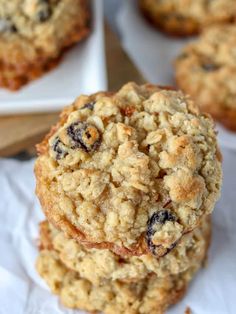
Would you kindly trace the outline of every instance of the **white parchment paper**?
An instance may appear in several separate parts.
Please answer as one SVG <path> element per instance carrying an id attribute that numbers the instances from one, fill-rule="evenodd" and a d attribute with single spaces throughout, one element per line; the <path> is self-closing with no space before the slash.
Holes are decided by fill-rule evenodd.
<path id="1" fill-rule="evenodd" d="M 93 13 L 92 30 L 88 37 L 67 52 L 62 61 L 57 67 L 40 78 L 28 84 L 16 92 L 10 92 L 5 89 L 0 89 L 0 114 L 14 114 L 18 113 L 55 111 L 72 102 L 80 93 L 92 93 L 101 90 L 105 90 L 107 86 L 104 48 L 103 19 L 103 11 L 102 0 L 91 0 L 91 5 Z"/>
<path id="2" fill-rule="evenodd" d="M 33 165 L 34 161 L 24 162 L 4 159 L 0 160 L 0 181 L 1 191 L 0 214 L 0 314 L 46 314 L 73 313 L 73 311 L 63 309 L 58 302 L 57 298 L 50 294 L 46 285 L 37 274 L 35 270 L 35 261 L 37 254 L 38 232 L 38 223 L 44 218 L 37 200 L 34 193 L 35 185 L 33 171 Z"/>
<path id="3" fill-rule="evenodd" d="M 67 310 L 60 305 L 56 296 L 52 295 L 43 281 L 35 271 L 35 261 L 37 254 L 38 224 L 44 218 L 38 202 L 34 194 L 35 184 L 33 172 L 33 161 L 23 162 L 12 160 L 0 159 L 0 244 L 0 314 L 61 314 L 82 313 L 84 312 Z M 183 301 L 168 312 L 172 314 L 183 314 L 188 305 L 192 310 L 192 314 L 235 314 L 236 302 L 235 292 L 236 288 L 236 212 L 235 208 L 236 200 L 235 188 L 236 184 L 236 169 L 235 164 L 236 156 L 232 152 L 224 150 L 224 182 L 221 200 L 218 203 L 213 215 L 213 239 L 209 254 L 209 260 L 207 268 L 201 270 L 191 284 L 187 294 Z"/>
<path id="4" fill-rule="evenodd" d="M 128 53 L 148 81 L 162 85 L 175 85 L 174 76 L 173 62 L 180 52 L 183 46 L 190 41 L 194 40 L 194 38 L 188 39 L 180 39 L 167 36 L 152 27 L 143 17 L 140 13 L 136 3 L 139 1 L 134 0 L 122 1 L 124 2 L 119 13 L 117 21 L 123 44 Z M 236 133 L 232 133 L 221 126 L 217 124 L 217 128 L 219 132 L 219 141 L 222 146 L 232 149 L 236 151 Z"/>

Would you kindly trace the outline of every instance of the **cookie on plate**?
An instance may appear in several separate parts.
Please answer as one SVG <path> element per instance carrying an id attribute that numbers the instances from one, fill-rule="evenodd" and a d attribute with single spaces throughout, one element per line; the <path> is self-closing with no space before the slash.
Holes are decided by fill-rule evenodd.
<path id="1" fill-rule="evenodd" d="M 212 212 L 220 191 L 221 181 L 221 167 L 213 121 L 207 116 L 200 113 L 191 100 L 181 92 L 148 84 L 140 86 L 130 82 L 115 93 L 106 93 L 102 92 L 89 96 L 80 96 L 73 104 L 63 111 L 60 120 L 37 148 L 40 155 L 35 163 L 35 171 L 37 184 L 36 191 L 47 219 L 59 229 L 87 247 L 107 248 L 122 256 L 133 255 L 140 255 L 150 252 L 157 257 L 165 255 L 172 250 L 184 234 L 196 228 L 205 216 Z"/>
<path id="2" fill-rule="evenodd" d="M 198 40 L 187 45 L 177 59 L 175 63 L 176 75 L 176 80 L 178 85 L 181 89 L 192 97 L 202 110 L 208 112 L 217 120 L 230 129 L 236 131 L 236 60 L 235 56 L 236 44 L 236 25 L 228 25 L 224 26 L 215 26 L 208 29 L 200 36 Z"/>
<path id="3" fill-rule="evenodd" d="M 150 254 L 146 254 L 141 256 L 125 257 L 119 256 L 107 249 L 102 250 L 98 249 L 87 249 L 74 240 L 66 237 L 63 233 L 55 228 L 46 221 L 40 224 L 40 233 L 41 249 L 52 249 L 56 251 L 61 262 L 69 268 L 79 273 L 81 277 L 90 281 L 96 286 L 100 285 L 105 279 L 110 281 L 119 280 L 123 282 L 137 282 L 154 273 L 160 278 L 180 273 L 186 270 L 191 266 L 199 265 L 205 256 L 210 239 L 211 230 L 209 217 L 204 219 L 201 225 L 192 232 L 184 236 L 175 248 L 167 255 L 158 259 Z"/>
<path id="4" fill-rule="evenodd" d="M 157 278 L 154 274 L 136 283 L 125 283 L 118 280 L 112 281 L 106 280 L 97 287 L 90 281 L 81 277 L 78 273 L 66 267 L 60 260 L 56 251 L 52 250 L 42 250 L 39 255 L 36 265 L 37 270 L 40 275 L 47 283 L 53 293 L 58 294 L 63 305 L 69 308 L 73 308 L 85 310 L 90 312 L 97 311 L 106 314 L 163 314 L 169 306 L 179 301 L 185 294 L 188 284 L 202 264 L 192 267 L 182 273 L 162 278 Z"/>
<path id="5" fill-rule="evenodd" d="M 15 90 L 30 81 L 38 77 L 55 66 L 59 61 L 64 50 L 86 36 L 89 30 L 89 12 L 86 0 L 12 0 L 10 1 L 0 0 L 0 86 Z"/>
<path id="6" fill-rule="evenodd" d="M 150 22 L 162 30 L 172 35 L 183 36 L 196 34 L 206 27 L 213 24 L 222 24 L 235 21 L 236 13 L 236 0 L 213 0 L 215 1 L 204 0 L 139 0 L 140 7 L 145 16 L 147 17 Z"/>

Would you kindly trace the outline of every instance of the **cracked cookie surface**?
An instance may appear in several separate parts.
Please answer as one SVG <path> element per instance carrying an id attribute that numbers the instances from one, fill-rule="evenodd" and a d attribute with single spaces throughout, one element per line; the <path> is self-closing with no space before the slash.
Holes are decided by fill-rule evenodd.
<path id="1" fill-rule="evenodd" d="M 88 33 L 89 29 L 88 25 L 89 17 L 89 12 L 86 0 L 12 0 L 10 1 L 0 0 L 0 85 L 12 89 L 17 89 L 29 81 L 41 75 L 52 68 L 59 62 L 62 52 L 68 47 L 85 37 Z"/>
<path id="2" fill-rule="evenodd" d="M 236 4 L 235 0 L 215 0 L 213 1 L 205 0 L 139 0 L 140 7 L 145 16 L 155 25 L 162 30 L 170 34 L 180 36 L 191 35 L 199 33 L 203 29 L 212 24 L 223 24 L 235 21 L 236 15 Z"/>
<path id="3" fill-rule="evenodd" d="M 61 232 L 51 225 L 46 221 L 40 224 L 40 244 L 41 249 L 52 249 L 57 252 L 60 261 L 70 269 L 78 272 L 81 277 L 93 282 L 93 285 L 98 286 L 107 280 L 113 281 L 118 280 L 125 282 L 137 282 L 144 279 L 149 275 L 155 274 L 159 278 L 177 274 L 187 270 L 189 267 L 198 266 L 205 256 L 210 239 L 211 231 L 209 216 L 202 223 L 200 227 L 195 229 L 194 231 L 184 236 L 178 244 L 170 253 L 163 257 L 157 258 L 149 254 L 130 257 L 120 256 L 107 249 L 102 250 L 98 249 L 87 249 L 73 239 L 69 239 Z"/>
<path id="4" fill-rule="evenodd" d="M 176 80 L 179 87 L 193 98 L 202 110 L 208 112 L 217 120 L 230 129 L 236 131 L 236 105 L 235 101 L 236 93 L 236 61 L 235 57 L 236 41 L 236 26 L 230 25 L 225 26 L 218 26 L 212 27 L 204 32 L 197 41 L 189 44 L 185 47 L 180 55 L 176 60 L 175 66 L 176 70 Z"/>
<path id="5" fill-rule="evenodd" d="M 63 111 L 59 122 L 45 139 L 38 147 L 40 155 L 36 162 L 35 169 L 37 185 L 36 191 L 44 211 L 49 221 L 69 236 L 89 247 L 110 249 L 119 255 L 140 255 L 150 252 L 157 257 L 162 256 L 171 251 L 184 234 L 196 228 L 204 216 L 211 212 L 219 195 L 221 183 L 221 165 L 217 149 L 216 136 L 212 120 L 207 116 L 200 113 L 191 100 L 180 92 L 151 85 L 138 86 L 132 82 L 124 86 L 116 93 L 99 93 L 89 96 L 81 96 L 69 107 Z"/>

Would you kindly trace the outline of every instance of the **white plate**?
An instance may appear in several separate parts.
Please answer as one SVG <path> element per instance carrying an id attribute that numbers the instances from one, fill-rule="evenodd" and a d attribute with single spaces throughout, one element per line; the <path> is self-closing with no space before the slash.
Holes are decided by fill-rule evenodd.
<path id="1" fill-rule="evenodd" d="M 81 93 L 92 93 L 101 90 L 107 89 L 106 76 L 105 57 L 104 53 L 103 14 L 102 0 L 92 0 L 93 18 L 93 31 L 86 40 L 78 44 L 67 53 L 60 64 L 52 71 L 27 85 L 17 92 L 10 92 L 4 89 L 0 89 L 0 114 L 10 114 L 30 112 L 36 112 L 55 111 L 70 103 Z"/>
<path id="2" fill-rule="evenodd" d="M 133 1 L 123 1 L 124 4 L 118 15 L 118 27 L 121 34 L 122 41 L 125 48 L 147 80 L 154 83 L 162 85 L 173 85 L 174 81 L 173 62 L 185 44 L 193 39 L 182 40 L 175 38 L 169 37 L 160 32 L 159 32 L 147 23 L 138 10 L 136 1 L 132 0 Z M 217 129 L 219 132 L 219 141 L 221 146 L 234 150 L 236 150 L 236 133 L 232 133 L 221 126 L 217 124 Z"/>
<path id="3" fill-rule="evenodd" d="M 217 125 L 217 131 L 219 132 L 218 134 L 218 138 L 220 145 L 221 146 L 229 149 L 234 150 L 236 151 L 236 133 L 230 131 L 226 129 L 222 126 L 218 124 Z"/>

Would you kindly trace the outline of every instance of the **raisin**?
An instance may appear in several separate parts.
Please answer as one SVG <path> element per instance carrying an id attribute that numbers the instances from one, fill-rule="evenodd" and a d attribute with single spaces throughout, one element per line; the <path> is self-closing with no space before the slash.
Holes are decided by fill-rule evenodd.
<path id="1" fill-rule="evenodd" d="M 93 110 L 94 109 L 95 101 L 92 102 L 88 103 L 86 103 L 81 109 L 80 107 L 81 110 L 86 109 Z"/>
<path id="2" fill-rule="evenodd" d="M 48 0 L 39 0 L 39 6 L 40 8 L 37 14 L 37 20 L 42 23 L 47 21 L 51 16 L 52 15 L 52 11 L 50 7 L 49 2 Z"/>
<path id="3" fill-rule="evenodd" d="M 148 227 L 151 228 L 156 224 L 158 223 L 161 224 L 165 224 L 165 222 L 170 221 L 176 221 L 176 218 L 170 211 L 166 210 L 161 210 L 159 211 L 154 213 L 151 217 L 148 222 Z"/>
<path id="4" fill-rule="evenodd" d="M 13 33 L 17 32 L 17 29 L 15 25 L 8 19 L 0 19 L 0 32 L 8 32 Z"/>
<path id="5" fill-rule="evenodd" d="M 42 23 L 45 22 L 50 18 L 51 14 L 51 10 L 49 9 L 47 10 L 43 10 L 39 11 L 37 15 L 38 21 Z"/>
<path id="6" fill-rule="evenodd" d="M 13 33 L 16 33 L 18 31 L 16 26 L 13 24 L 12 24 L 9 31 Z"/>
<path id="7" fill-rule="evenodd" d="M 59 138 L 60 137 L 56 137 L 52 147 L 53 150 L 56 154 L 56 160 L 62 159 L 63 158 L 67 155 L 69 154 L 66 152 L 66 148 L 64 144 L 63 144 Z"/>
<path id="8" fill-rule="evenodd" d="M 219 66 L 213 63 L 210 62 L 202 64 L 202 68 L 207 72 L 211 72 L 219 69 Z"/>
<path id="9" fill-rule="evenodd" d="M 101 142 L 101 137 L 100 133 L 97 128 L 93 125 L 85 122 L 77 122 L 72 124 L 67 128 L 67 132 L 68 136 L 72 139 L 73 143 L 72 149 L 73 148 L 80 148 L 86 151 L 87 152 L 95 151 L 100 146 Z"/>
<path id="10" fill-rule="evenodd" d="M 149 250 L 151 251 L 153 255 L 156 255 L 156 253 L 159 249 L 160 251 L 160 245 L 154 245 L 152 241 L 152 237 L 155 233 L 155 229 L 154 227 L 158 224 L 163 225 L 168 221 L 175 222 L 176 220 L 176 216 L 172 214 L 169 210 L 161 210 L 159 211 L 154 213 L 148 221 L 147 226 L 146 239 Z M 176 244 L 174 243 L 168 248 L 163 251 L 162 256 L 166 254 L 175 247 Z"/>

